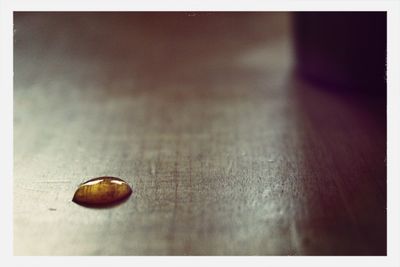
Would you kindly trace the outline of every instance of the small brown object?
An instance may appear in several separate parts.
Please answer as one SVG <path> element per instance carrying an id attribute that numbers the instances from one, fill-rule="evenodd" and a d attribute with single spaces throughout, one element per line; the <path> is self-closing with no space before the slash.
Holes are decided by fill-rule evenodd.
<path id="1" fill-rule="evenodd" d="M 131 195 L 132 191 L 131 187 L 124 181 L 122 179 L 114 177 L 99 177 L 91 179 L 84 183 L 82 183 L 76 191 L 72 200 L 74 202 L 81 205 L 88 206 L 105 206 L 118 203 L 122 201 Z"/>

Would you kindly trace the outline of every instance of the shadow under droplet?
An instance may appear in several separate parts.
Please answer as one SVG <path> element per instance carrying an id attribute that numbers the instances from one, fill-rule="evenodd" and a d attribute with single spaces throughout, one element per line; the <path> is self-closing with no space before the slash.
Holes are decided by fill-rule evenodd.
<path id="1" fill-rule="evenodd" d="M 81 206 L 86 208 L 97 209 L 107 209 L 116 207 L 121 205 L 127 201 L 132 193 L 131 193 L 128 195 L 123 199 L 122 199 L 105 204 L 95 204 L 83 203 L 76 201 L 73 198 L 72 201 L 73 202 Z"/>

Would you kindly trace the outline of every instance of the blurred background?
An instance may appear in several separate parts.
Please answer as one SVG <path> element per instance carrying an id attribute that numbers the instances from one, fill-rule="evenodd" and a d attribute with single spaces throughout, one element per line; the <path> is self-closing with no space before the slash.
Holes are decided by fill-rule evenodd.
<path id="1" fill-rule="evenodd" d="M 14 12 L 14 255 L 386 255 L 386 12 L 95 12 Z M 79 183 L 98 176 L 113 176 L 122 178 L 132 186 L 134 192 L 127 202 L 113 208 L 101 209 L 84 208 L 70 201 Z"/>

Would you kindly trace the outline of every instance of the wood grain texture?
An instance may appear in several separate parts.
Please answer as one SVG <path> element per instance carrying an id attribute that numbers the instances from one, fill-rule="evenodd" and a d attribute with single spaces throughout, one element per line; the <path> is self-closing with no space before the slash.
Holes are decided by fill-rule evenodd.
<path id="1" fill-rule="evenodd" d="M 371 108 L 359 103 L 356 99 L 336 95 L 298 80 L 291 72 L 292 61 L 289 16 L 283 13 L 155 13 L 115 14 L 15 13 L 14 69 L 14 254 L 19 255 L 386 255 L 386 133 L 382 116 L 375 116 Z M 122 178 L 132 186 L 133 194 L 124 204 L 108 209 L 92 209 L 79 206 L 71 201 L 77 186 L 86 180 L 98 176 L 114 176 Z"/>

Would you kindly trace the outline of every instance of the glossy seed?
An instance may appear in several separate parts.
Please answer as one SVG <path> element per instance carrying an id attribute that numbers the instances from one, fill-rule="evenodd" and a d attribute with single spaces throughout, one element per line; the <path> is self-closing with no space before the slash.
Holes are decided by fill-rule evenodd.
<path id="1" fill-rule="evenodd" d="M 74 195 L 72 201 L 78 204 L 85 206 L 105 206 L 121 202 L 130 196 L 132 192 L 131 188 L 126 182 L 119 178 L 113 177 L 97 177 L 89 180 L 79 186 Z"/>

